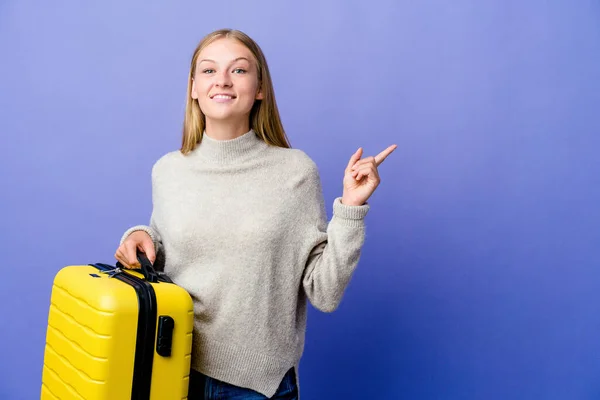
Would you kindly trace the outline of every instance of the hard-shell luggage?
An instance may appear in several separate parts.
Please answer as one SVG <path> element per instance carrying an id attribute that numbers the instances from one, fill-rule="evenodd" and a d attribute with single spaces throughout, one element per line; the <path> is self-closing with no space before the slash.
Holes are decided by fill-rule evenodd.
<path id="1" fill-rule="evenodd" d="M 55 277 L 52 289 L 47 328 L 41 391 L 41 399 L 130 400 L 155 400 L 186 399 L 189 385 L 193 322 L 193 303 L 189 294 L 182 288 L 174 284 L 164 275 L 157 273 L 144 255 L 140 254 L 141 270 L 127 270 L 118 265 L 96 264 L 68 266 L 60 270 Z"/>

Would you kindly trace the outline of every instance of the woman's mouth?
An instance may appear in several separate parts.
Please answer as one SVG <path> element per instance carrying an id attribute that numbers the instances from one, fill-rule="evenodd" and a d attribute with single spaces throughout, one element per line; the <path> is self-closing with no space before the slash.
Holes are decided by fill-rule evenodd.
<path id="1" fill-rule="evenodd" d="M 236 97 L 232 95 L 224 94 L 216 94 L 211 97 L 211 99 L 217 102 L 222 103 L 228 102 L 234 100 Z"/>

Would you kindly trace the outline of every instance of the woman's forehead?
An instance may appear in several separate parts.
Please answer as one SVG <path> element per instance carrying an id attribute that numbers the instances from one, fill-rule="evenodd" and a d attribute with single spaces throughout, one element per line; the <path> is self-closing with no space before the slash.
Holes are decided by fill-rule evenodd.
<path id="1" fill-rule="evenodd" d="M 233 61 L 237 59 L 245 59 L 250 61 L 254 58 L 251 52 L 245 45 L 234 39 L 222 38 L 211 43 L 201 50 L 198 57 L 199 62 L 203 60 L 211 60 L 215 62 L 226 62 Z"/>

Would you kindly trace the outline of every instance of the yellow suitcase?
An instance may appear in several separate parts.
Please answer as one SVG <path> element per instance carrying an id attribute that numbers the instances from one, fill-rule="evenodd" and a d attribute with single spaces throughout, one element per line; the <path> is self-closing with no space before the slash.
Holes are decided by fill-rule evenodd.
<path id="1" fill-rule="evenodd" d="M 155 400 L 186 399 L 188 394 L 193 324 L 193 303 L 189 294 L 182 288 L 174 284 L 164 275 L 157 273 L 144 255 L 140 254 L 141 270 L 126 270 L 117 265 L 98 264 L 67 266 L 60 270 L 54 278 L 48 317 L 40 399 L 130 400 Z"/>

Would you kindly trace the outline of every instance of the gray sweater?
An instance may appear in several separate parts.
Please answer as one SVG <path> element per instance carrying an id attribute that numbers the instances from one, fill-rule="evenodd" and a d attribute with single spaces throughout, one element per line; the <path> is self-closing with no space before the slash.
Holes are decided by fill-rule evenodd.
<path id="1" fill-rule="evenodd" d="M 284 374 L 292 367 L 297 367 L 304 348 L 307 298 L 319 310 L 330 313 L 337 308 L 358 262 L 365 235 L 364 220 L 370 205 L 346 206 L 337 197 L 333 204 L 333 218 L 328 224 L 318 170 L 315 163 L 302 151 L 269 146 L 252 131 L 232 140 L 218 141 L 204 135 L 200 145 L 187 156 L 173 150 L 158 160 L 152 168 L 152 190 L 153 208 L 149 226 L 139 225 L 126 230 L 121 242 L 133 231 L 144 230 L 152 237 L 159 258 L 164 259 L 164 271 L 179 285 L 191 293 L 195 309 L 192 368 L 214 378 L 257 391 L 270 398 L 275 393 Z"/>

